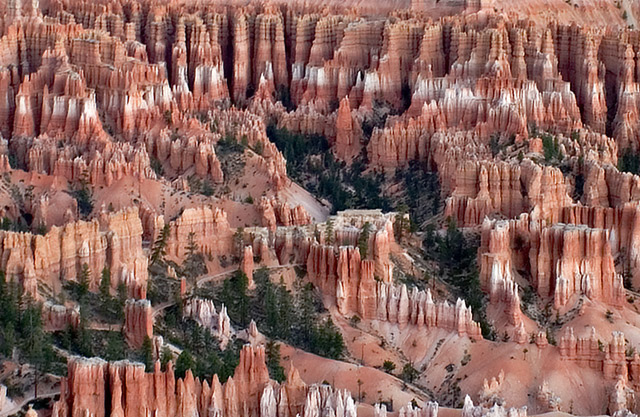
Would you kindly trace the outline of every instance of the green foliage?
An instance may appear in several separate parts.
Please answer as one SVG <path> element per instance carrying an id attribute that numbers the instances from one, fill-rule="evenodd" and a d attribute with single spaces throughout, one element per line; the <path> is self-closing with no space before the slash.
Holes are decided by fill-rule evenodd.
<path id="1" fill-rule="evenodd" d="M 175 376 L 178 378 L 184 378 L 187 370 L 191 369 L 195 369 L 196 362 L 193 357 L 188 350 L 184 350 L 178 357 L 176 361 L 175 370 Z"/>
<path id="2" fill-rule="evenodd" d="M 394 235 L 397 241 L 401 241 L 406 232 L 411 232 L 412 227 L 410 218 L 407 215 L 409 210 L 408 206 L 404 203 L 399 203 L 396 207 L 397 214 L 394 221 Z"/>
<path id="3" fill-rule="evenodd" d="M 631 148 L 626 148 L 622 153 L 622 155 L 619 159 L 618 163 L 618 167 L 619 171 L 624 172 L 628 172 L 634 174 L 640 174 L 640 154 L 634 152 Z"/>
<path id="4" fill-rule="evenodd" d="M 57 358 L 53 350 L 50 336 L 43 329 L 41 305 L 37 303 L 29 296 L 23 299 L 21 287 L 15 281 L 7 282 L 5 278 L 4 272 L 0 272 L 0 358 L 10 358 L 14 352 L 18 353 L 20 360 L 34 365 L 38 373 L 51 371 Z"/>
<path id="5" fill-rule="evenodd" d="M 614 313 L 610 310 L 606 310 L 605 315 L 605 317 L 610 323 L 614 323 L 613 314 Z"/>
<path id="6" fill-rule="evenodd" d="M 543 133 L 542 136 L 543 150 L 546 163 L 551 163 L 555 161 L 560 162 L 562 161 L 564 157 L 560 149 L 559 144 L 557 137 L 554 137 L 547 133 Z"/>
<path id="7" fill-rule="evenodd" d="M 385 360 L 383 363 L 382 368 L 384 371 L 385 372 L 391 374 L 396 368 L 396 364 L 393 362 L 389 360 Z"/>
<path id="8" fill-rule="evenodd" d="M 271 282 L 266 269 L 260 269 L 254 273 L 254 279 L 256 283 L 256 290 L 254 295 L 251 299 L 251 315 L 257 322 L 259 327 L 268 337 L 285 341 L 289 344 L 329 358 L 338 359 L 342 357 L 345 347 L 342 336 L 331 320 L 323 320 L 320 315 L 323 308 L 322 303 L 310 283 L 297 291 L 295 295 L 288 290 L 282 281 L 276 285 Z"/>
<path id="9" fill-rule="evenodd" d="M 403 213 L 408 211 L 410 216 L 409 225 L 410 229 L 415 226 L 411 225 L 421 224 L 440 212 L 441 208 L 440 187 L 439 178 L 437 172 L 432 172 L 425 170 L 423 166 L 417 161 L 411 161 L 408 168 L 396 170 L 395 179 L 403 186 L 404 192 L 402 197 L 397 199 L 396 211 Z"/>
<path id="10" fill-rule="evenodd" d="M 253 148 L 254 152 L 258 154 L 258 155 L 262 155 L 264 149 L 263 148 L 264 146 L 262 142 L 258 141 L 257 141 Z"/>
<path id="11" fill-rule="evenodd" d="M 495 157 L 501 150 L 500 138 L 499 134 L 494 134 L 490 136 L 489 146 L 493 157 Z"/>
<path id="12" fill-rule="evenodd" d="M 109 267 L 104 267 L 101 273 L 101 278 L 99 290 L 100 291 L 100 295 L 103 300 L 107 300 L 110 296 L 111 278 L 111 273 Z"/>
<path id="13" fill-rule="evenodd" d="M 124 303 L 126 299 L 126 287 L 123 282 L 118 285 L 118 297 L 114 297 L 110 295 L 110 272 L 108 268 L 103 269 L 101 276 L 100 289 L 99 293 L 91 292 L 88 291 L 88 281 L 90 273 L 89 268 L 83 266 L 78 276 L 77 281 L 67 281 L 64 285 L 65 294 L 68 294 L 71 298 L 79 303 L 86 314 L 92 317 L 100 317 L 101 321 L 113 324 L 121 322 L 124 317 Z"/>
<path id="14" fill-rule="evenodd" d="M 78 285 L 77 289 L 78 293 L 78 297 L 81 299 L 86 296 L 89 291 L 90 279 L 90 270 L 88 264 L 84 263 L 82 266 L 80 271 L 77 277 Z"/>
<path id="15" fill-rule="evenodd" d="M 273 341 L 269 341 L 266 345 L 266 364 L 269 371 L 270 378 L 275 380 L 280 383 L 286 379 L 285 375 L 284 370 L 280 363 L 281 358 L 280 351 L 280 345 Z"/>
<path id="16" fill-rule="evenodd" d="M 315 326 L 313 330 L 310 348 L 312 352 L 321 356 L 333 359 L 341 359 L 345 347 L 342 335 L 329 317 L 327 319 L 320 324 Z"/>
<path id="17" fill-rule="evenodd" d="M 172 361 L 174 357 L 172 352 L 170 348 L 169 347 L 165 345 L 162 350 L 160 357 L 160 361 L 162 369 L 163 370 L 165 370 L 168 362 Z"/>
<path id="18" fill-rule="evenodd" d="M 403 367 L 400 377 L 403 381 L 410 383 L 411 383 L 416 379 L 419 377 L 419 373 L 414 367 L 412 363 L 406 363 Z"/>
<path id="19" fill-rule="evenodd" d="M 182 270 L 185 276 L 192 278 L 205 274 L 207 271 L 203 254 L 200 251 L 199 245 L 195 241 L 195 232 L 190 232 L 188 236 L 187 246 L 185 248 L 186 256 L 182 266 Z"/>
<path id="20" fill-rule="evenodd" d="M 248 285 L 248 278 L 242 271 L 237 270 L 231 277 L 224 281 L 219 297 L 226 307 L 230 318 L 233 322 L 238 324 L 242 327 L 246 327 L 249 323 L 249 297 L 247 293 Z"/>
<path id="21" fill-rule="evenodd" d="M 331 245 L 334 243 L 334 230 L 333 221 L 334 220 L 330 219 L 326 222 L 325 234 L 326 232 L 325 240 L 326 238 L 326 244 Z"/>
<path id="22" fill-rule="evenodd" d="M 152 267 L 149 272 L 149 277 L 147 287 L 147 298 L 151 301 L 153 305 L 161 304 L 170 301 L 174 299 L 175 294 L 179 294 L 180 288 L 180 281 L 171 277 L 167 276 L 166 268 Z"/>
<path id="23" fill-rule="evenodd" d="M 239 353 L 242 343 L 234 339 L 229 343 L 224 351 L 220 350 L 218 340 L 210 332 L 191 319 L 182 319 L 182 314 L 178 305 L 174 305 L 165 311 L 165 319 L 163 325 L 156 330 L 173 344 L 182 348 L 183 352 L 176 361 L 176 376 L 184 375 L 187 369 L 191 369 L 195 377 L 210 379 L 213 374 L 217 374 L 221 382 L 225 382 L 233 373 L 239 361 Z M 162 352 L 161 357 L 161 362 L 168 362 L 172 356 L 169 352 Z"/>
<path id="24" fill-rule="evenodd" d="M 166 247 L 168 239 L 170 235 L 170 224 L 166 223 L 160 233 L 153 245 L 151 253 L 151 261 L 150 266 L 151 266 L 157 263 L 163 263 L 166 255 Z"/>
<path id="25" fill-rule="evenodd" d="M 218 141 L 216 151 L 221 154 L 242 153 L 244 150 L 244 148 L 231 133 L 227 133 L 224 138 L 223 138 Z"/>
<path id="26" fill-rule="evenodd" d="M 173 125 L 172 124 L 172 111 L 170 110 L 165 110 L 163 114 L 164 119 L 166 124 L 169 126 Z"/>
<path id="27" fill-rule="evenodd" d="M 208 197 L 212 196 L 213 195 L 215 191 L 211 183 L 208 179 L 205 179 L 202 184 L 201 193 L 202 194 Z"/>
<path id="28" fill-rule="evenodd" d="M 164 168 L 162 164 L 158 159 L 154 157 L 150 157 L 150 165 L 157 177 L 162 177 L 164 174 Z"/>
<path id="29" fill-rule="evenodd" d="M 153 345 L 151 339 L 147 336 L 145 336 L 144 340 L 142 345 L 140 354 L 143 359 L 143 363 L 145 364 L 145 368 L 146 372 L 152 372 L 154 368 L 153 355 Z"/>
<path id="30" fill-rule="evenodd" d="M 371 229 L 371 224 L 367 221 L 363 226 L 363 227 L 358 238 L 357 245 L 360 251 L 361 259 L 366 259 L 368 254 L 369 240 L 370 233 Z"/>
<path id="31" fill-rule="evenodd" d="M 83 216 L 89 216 L 93 210 L 93 195 L 89 185 L 88 175 L 85 171 L 81 176 L 77 185 L 75 189 L 69 192 L 76 199 L 79 213 Z"/>
<path id="32" fill-rule="evenodd" d="M 465 237 L 463 233 L 458 229 L 454 219 L 449 218 L 446 233 L 441 238 L 432 227 L 426 230 L 423 244 L 426 254 L 426 258 L 437 262 L 439 269 L 439 274 L 445 282 L 451 285 L 473 310 L 474 319 L 480 323 L 483 336 L 492 340 L 495 338 L 495 334 L 486 319 L 486 300 L 480 286 L 476 260 L 477 252 L 477 242 Z"/>
<path id="33" fill-rule="evenodd" d="M 12 230 L 12 220 L 6 216 L 2 218 L 2 219 L 0 222 L 0 229 L 7 231 Z"/>
<path id="34" fill-rule="evenodd" d="M 291 178 L 300 183 L 311 192 L 332 202 L 332 212 L 353 208 L 381 208 L 386 211 L 391 210 L 391 201 L 383 195 L 382 186 L 384 175 L 364 174 L 366 166 L 366 152 L 348 167 L 342 162 L 336 161 L 330 149 L 328 141 L 324 136 L 296 134 L 292 133 L 285 129 L 280 129 L 270 124 L 267 129 L 267 134 L 269 138 L 283 154 L 287 161 L 287 172 Z"/>

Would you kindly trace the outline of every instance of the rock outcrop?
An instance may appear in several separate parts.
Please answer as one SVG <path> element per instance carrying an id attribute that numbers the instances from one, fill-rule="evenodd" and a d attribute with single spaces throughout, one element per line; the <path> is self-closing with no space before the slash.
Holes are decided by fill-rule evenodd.
<path id="1" fill-rule="evenodd" d="M 80 311 L 79 307 L 70 307 L 61 305 L 57 305 L 47 301 L 42 305 L 43 326 L 48 331 L 60 331 L 65 330 L 70 327 L 75 329 L 78 325 L 80 320 Z"/>
<path id="2" fill-rule="evenodd" d="M 102 223 L 98 220 L 71 222 L 62 227 L 53 227 L 46 235 L 37 235 L 28 233 L 0 232 L 0 257 L 2 261 L 2 268 L 10 279 L 19 279 L 24 289 L 39 299 L 38 282 L 42 282 L 49 290 L 55 293 L 60 291 L 64 282 L 68 280 L 77 280 L 84 265 L 89 268 L 89 288 L 93 291 L 97 290 L 103 269 L 108 268 L 111 274 L 111 283 L 113 290 L 121 283 L 126 284 L 132 297 L 144 298 L 146 293 L 147 277 L 147 259 L 142 250 L 142 228 L 137 209 L 132 208 L 106 216 Z"/>
<path id="3" fill-rule="evenodd" d="M 254 264 L 254 258 L 252 246 L 245 246 L 244 248 L 240 266 L 240 270 L 247 276 L 248 282 L 248 288 L 251 289 L 255 288 L 255 284 L 253 280 Z"/>
<path id="4" fill-rule="evenodd" d="M 60 400 L 55 403 L 52 416 L 57 417 L 69 417 L 87 415 L 102 417 L 108 416 L 143 417 L 150 413 L 159 416 L 186 416 L 214 414 L 233 417 L 244 415 L 272 417 L 278 416 L 291 417 L 298 415 L 319 415 L 322 409 L 339 417 L 355 417 L 357 413 L 355 402 L 347 391 L 335 390 L 329 386 L 306 385 L 300 378 L 295 368 L 291 367 L 285 383 L 281 384 L 270 380 L 265 360 L 265 351 L 263 347 L 255 348 L 244 346 L 240 354 L 240 360 L 233 376 L 222 385 L 216 374 L 210 381 L 201 381 L 188 370 L 184 378 L 175 379 L 171 362 L 163 372 L 158 361 L 153 372 L 145 373 L 144 365 L 125 361 L 108 363 L 100 359 L 70 358 L 68 362 L 68 376 L 62 380 Z"/>
<path id="5" fill-rule="evenodd" d="M 564 309 L 575 294 L 617 306 L 624 302 L 624 288 L 621 276 L 616 272 L 608 230 L 590 228 L 584 225 L 555 224 L 547 227 L 542 222 L 531 220 L 523 214 L 518 220 L 504 221 L 485 221 L 483 227 L 482 242 L 479 251 L 481 269 L 480 278 L 482 285 L 493 294 L 498 293 L 500 297 L 514 300 L 517 291 L 510 277 L 514 268 L 525 267 L 531 272 L 531 283 L 540 296 L 553 299 L 555 309 Z M 528 259 L 522 256 L 529 253 Z"/>
<path id="6" fill-rule="evenodd" d="M 221 305 L 219 313 L 215 307 L 213 301 L 199 298 L 191 298 L 186 301 L 183 308 L 183 316 L 188 317 L 194 320 L 209 331 L 213 335 L 219 339 L 221 348 L 225 348 L 230 338 L 232 330 L 230 320 L 225 306 Z"/>
<path id="7" fill-rule="evenodd" d="M 136 300 L 130 299 L 126 301 L 124 308 L 124 319 L 123 332 L 125 339 L 130 346 L 135 349 L 140 349 L 146 338 L 153 339 L 153 326 L 154 322 L 153 315 L 153 311 L 150 300 Z"/>
<path id="8" fill-rule="evenodd" d="M 183 259 L 185 255 L 185 249 L 188 245 L 190 233 L 192 234 L 193 242 L 198 245 L 199 251 L 208 256 L 215 257 L 232 252 L 233 244 L 233 232 L 230 227 L 227 218 L 227 213 L 218 207 L 202 206 L 199 207 L 187 209 L 174 221 L 170 223 L 171 227 L 170 236 L 167 243 L 167 254 L 178 259 Z"/>

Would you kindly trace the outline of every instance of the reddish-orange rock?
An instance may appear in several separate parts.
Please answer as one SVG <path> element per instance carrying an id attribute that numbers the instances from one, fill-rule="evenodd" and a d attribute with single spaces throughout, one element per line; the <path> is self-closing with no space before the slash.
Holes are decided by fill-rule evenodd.
<path id="1" fill-rule="evenodd" d="M 229 226 L 227 219 L 227 215 L 225 211 L 216 207 L 202 206 L 184 210 L 180 217 L 171 223 L 171 231 L 167 246 L 167 254 L 176 258 L 181 259 L 185 256 L 185 248 L 189 240 L 189 235 L 193 233 L 194 241 L 198 246 L 200 251 L 207 256 L 218 257 L 216 256 L 230 253 L 233 246 L 233 233 Z"/>
<path id="2" fill-rule="evenodd" d="M 79 323 L 80 317 L 80 311 L 78 307 L 69 307 L 61 305 L 57 305 L 47 301 L 43 304 L 42 309 L 43 322 L 44 328 L 48 331 L 61 331 L 66 329 L 70 326 L 75 329 Z"/>
<path id="3" fill-rule="evenodd" d="M 142 250 L 142 229 L 137 209 L 133 208 L 109 215 L 102 226 L 97 219 L 90 222 L 81 221 L 68 223 L 63 227 L 54 227 L 45 235 L 35 235 L 27 233 L 0 232 L 2 267 L 6 273 L 23 279 L 23 287 L 28 282 L 37 287 L 37 282 L 41 281 L 53 291 L 59 292 L 65 280 L 77 280 L 84 263 L 90 270 L 89 284 L 90 290 L 97 290 L 103 268 L 110 270 L 114 289 L 122 282 L 128 285 L 131 296 L 143 298 L 146 293 L 147 273 L 147 259 Z"/>
<path id="4" fill-rule="evenodd" d="M 511 269 L 522 266 L 530 271 L 533 286 L 540 296 L 553 298 L 555 309 L 564 309 L 575 294 L 584 295 L 590 299 L 600 301 L 616 306 L 620 306 L 624 299 L 624 289 L 621 276 L 616 273 L 608 230 L 591 228 L 584 225 L 557 224 L 545 227 L 543 222 L 532 220 L 523 214 L 518 220 L 495 222 L 486 221 L 483 227 L 482 242 L 479 252 L 481 269 L 480 278 L 482 285 L 489 290 L 491 294 L 513 294 L 507 298 L 515 299 L 512 284 L 506 285 L 512 273 Z M 522 256 L 525 247 L 529 247 L 528 258 Z"/>
<path id="5" fill-rule="evenodd" d="M 72 417 L 88 415 L 99 417 L 144 417 L 151 413 L 158 416 L 191 416 L 212 413 L 226 416 L 259 415 L 266 417 L 294 417 L 301 414 L 316 415 L 323 409 L 334 414 L 338 412 L 353 416 L 357 415 L 356 404 L 348 391 L 334 389 L 327 385 L 306 385 L 292 366 L 289 371 L 286 382 L 281 385 L 269 379 L 264 347 L 244 346 L 240 353 L 240 360 L 233 376 L 223 384 L 219 383 L 218 375 L 214 375 L 210 383 L 194 377 L 189 369 L 184 378 L 175 379 L 172 364 L 168 362 L 166 371 L 161 371 L 160 363 L 156 362 L 153 372 L 147 374 L 143 364 L 124 361 L 108 363 L 100 359 L 88 359 L 73 357 L 69 358 L 67 378 L 62 378 L 60 400 L 54 404 L 52 417 Z"/>
<path id="6" fill-rule="evenodd" d="M 361 147 L 360 142 L 362 133 L 358 122 L 353 120 L 348 98 L 343 98 L 340 102 L 336 123 L 336 139 L 334 147 L 334 152 L 337 158 L 349 162 L 360 153 Z"/>
<path id="7" fill-rule="evenodd" d="M 255 286 L 253 279 L 254 265 L 254 257 L 253 253 L 252 246 L 249 245 L 244 247 L 240 266 L 240 270 L 247 276 L 248 280 L 248 288 L 252 290 Z"/>
<path id="8" fill-rule="evenodd" d="M 129 299 L 125 304 L 124 312 L 125 320 L 123 328 L 123 332 L 125 339 L 130 346 L 135 349 L 140 349 L 146 337 L 150 339 L 153 337 L 153 310 L 150 301 L 146 300 L 135 300 Z"/>

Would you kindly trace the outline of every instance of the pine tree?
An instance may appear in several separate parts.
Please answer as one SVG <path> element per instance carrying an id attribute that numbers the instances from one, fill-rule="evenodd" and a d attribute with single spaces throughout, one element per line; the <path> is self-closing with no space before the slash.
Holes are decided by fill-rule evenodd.
<path id="1" fill-rule="evenodd" d="M 277 289 L 279 314 L 279 337 L 286 340 L 290 337 L 291 329 L 294 321 L 293 312 L 294 310 L 293 299 L 282 278 L 281 281 Z"/>
<path id="2" fill-rule="evenodd" d="M 141 354 L 145 368 L 146 372 L 152 372 L 154 364 L 153 363 L 153 347 L 151 339 L 147 336 L 145 336 L 141 349 Z"/>
<path id="3" fill-rule="evenodd" d="M 333 232 L 334 232 L 333 221 L 334 220 L 330 219 L 326 222 L 325 234 L 326 232 L 326 244 L 331 245 L 334 243 L 334 239 Z"/>
<path id="4" fill-rule="evenodd" d="M 197 254 L 199 250 L 199 245 L 196 243 L 195 238 L 195 232 L 191 232 L 188 234 L 187 245 L 185 248 L 186 253 L 186 257 L 187 259 L 191 259 Z"/>
<path id="5" fill-rule="evenodd" d="M 371 229 L 371 224 L 368 222 L 366 222 L 363 227 L 358 238 L 358 246 L 360 253 L 362 259 L 366 259 L 368 254 L 369 241 L 369 237 Z"/>
<path id="6" fill-rule="evenodd" d="M 165 224 L 158 237 L 154 243 L 151 256 L 151 261 L 150 266 L 158 262 L 163 263 L 166 255 L 166 248 L 169 236 L 170 236 L 170 223 Z"/>
<path id="7" fill-rule="evenodd" d="M 284 370 L 280 363 L 281 358 L 280 351 L 280 345 L 273 341 L 269 341 L 266 345 L 266 364 L 269 371 L 270 377 L 280 383 L 286 380 Z"/>
<path id="8" fill-rule="evenodd" d="M 184 378 L 187 370 L 195 368 L 195 361 L 191 354 L 190 354 L 188 350 L 184 350 L 179 356 L 176 361 L 175 372 L 175 376 L 178 378 Z"/>
<path id="9" fill-rule="evenodd" d="M 249 308 L 249 296 L 247 295 L 248 281 L 246 274 L 238 270 L 231 277 L 224 281 L 220 296 L 221 299 L 227 308 L 230 318 L 242 327 L 246 327 L 248 324 Z"/>
<path id="10" fill-rule="evenodd" d="M 79 274 L 77 278 L 79 286 L 78 287 L 78 292 L 79 298 L 83 298 L 87 294 L 89 290 L 90 270 L 88 264 L 84 263 Z"/>
<path id="11" fill-rule="evenodd" d="M 100 289 L 99 287 L 101 298 L 105 301 L 110 299 L 111 276 L 110 270 L 108 267 L 104 267 L 101 274 Z"/>
<path id="12" fill-rule="evenodd" d="M 168 362 L 173 360 L 173 354 L 171 350 L 168 346 L 164 346 L 162 351 L 161 354 L 160 360 L 163 372 L 166 368 L 166 366 Z"/>

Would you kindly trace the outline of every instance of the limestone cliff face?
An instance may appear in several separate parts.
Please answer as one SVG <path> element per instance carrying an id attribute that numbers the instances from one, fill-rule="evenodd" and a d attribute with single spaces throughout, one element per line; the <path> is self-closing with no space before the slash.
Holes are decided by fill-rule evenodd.
<path id="1" fill-rule="evenodd" d="M 189 240 L 190 233 L 193 233 L 194 241 L 199 247 L 201 252 L 206 255 L 214 256 L 231 253 L 233 246 L 233 233 L 227 220 L 227 215 L 225 211 L 216 207 L 203 206 L 201 207 L 186 209 L 179 218 L 170 223 L 171 227 L 171 233 L 167 245 L 167 254 L 182 259 L 185 255 L 185 248 Z"/>
<path id="2" fill-rule="evenodd" d="M 346 316 L 359 315 L 362 319 L 387 321 L 403 327 L 410 325 L 419 328 L 440 328 L 455 332 L 460 336 L 467 336 L 473 339 L 482 339 L 479 324 L 473 321 L 471 309 L 466 307 L 465 302 L 459 299 L 454 307 L 446 302 L 434 303 L 430 291 L 408 291 L 405 285 L 397 286 L 387 281 L 378 282 L 375 277 L 375 262 L 369 259 L 361 260 L 358 247 L 341 246 L 337 251 L 333 246 L 315 244 L 311 246 L 307 266 L 307 270 L 311 281 L 320 288 L 326 297 L 336 304 L 340 313 Z"/>
<path id="3" fill-rule="evenodd" d="M 605 343 L 603 348 L 601 348 L 602 343 L 599 339 L 596 330 L 592 326 L 589 335 L 575 337 L 574 328 L 567 328 L 565 332 L 560 339 L 559 344 L 560 355 L 563 360 L 576 362 L 581 367 L 594 369 L 602 373 L 604 378 L 609 381 L 621 381 L 625 383 L 632 383 L 635 387 L 640 376 L 640 356 L 636 353 L 627 357 L 627 344 L 623 332 L 613 332 L 610 341 Z"/>
<path id="4" fill-rule="evenodd" d="M 146 293 L 147 273 L 147 260 L 142 251 L 142 228 L 136 207 L 109 215 L 103 225 L 96 219 L 90 222 L 81 221 L 69 223 L 62 227 L 54 227 L 45 235 L 35 235 L 27 233 L 0 232 L 0 251 L 2 262 L 2 268 L 10 279 L 17 278 L 23 283 L 23 288 L 37 298 L 39 281 L 55 293 L 59 292 L 65 280 L 76 280 L 85 263 L 90 271 L 89 286 L 92 291 L 97 290 L 103 268 L 109 268 L 114 289 L 122 282 L 128 286 L 130 295 L 139 298 L 144 298 Z"/>
<path id="5" fill-rule="evenodd" d="M 48 331 L 61 331 L 66 329 L 70 326 L 76 328 L 79 323 L 80 317 L 80 312 L 79 307 L 69 307 L 61 305 L 57 305 L 48 301 L 43 303 L 42 310 L 43 322 L 44 328 Z"/>
<path id="6" fill-rule="evenodd" d="M 629 270 L 633 278 L 634 288 L 640 281 L 640 269 L 638 251 L 640 247 L 639 235 L 636 231 L 638 226 L 638 216 L 640 212 L 640 206 L 636 203 L 628 203 L 614 208 L 576 206 L 566 207 L 562 213 L 562 223 L 581 224 L 596 229 L 606 229 L 610 231 L 609 240 L 613 257 L 615 258 L 621 256 L 625 268 Z"/>
<path id="7" fill-rule="evenodd" d="M 546 298 L 552 298 L 556 309 L 565 308 L 576 293 L 612 305 L 620 305 L 624 300 L 624 289 L 621 276 L 616 273 L 608 230 L 593 228 L 583 225 L 556 224 L 551 226 L 545 226 L 543 222 L 532 220 L 522 214 L 518 220 L 504 221 L 492 221 L 486 220 L 483 226 L 482 243 L 479 251 L 481 284 L 493 295 L 497 292 L 503 298 L 510 294 L 507 298 L 515 300 L 517 289 L 512 282 L 512 270 L 521 266 L 530 271 L 532 279 L 531 283 L 539 295 Z"/>
<path id="8" fill-rule="evenodd" d="M 256 204 L 261 214 L 262 220 L 262 226 L 266 227 L 273 231 L 275 230 L 277 225 L 288 226 L 301 226 L 311 224 L 312 221 L 311 217 L 303 206 L 299 205 L 292 207 L 288 203 L 276 198 L 270 199 L 264 196 Z"/>
<path id="9" fill-rule="evenodd" d="M 125 304 L 124 312 L 125 320 L 123 328 L 123 332 L 125 339 L 130 346 L 135 349 L 140 349 L 144 342 L 145 338 L 153 338 L 153 310 L 149 300 L 137 300 L 129 299 Z"/>
<path id="10" fill-rule="evenodd" d="M 57 417 L 71 417 L 89 415 L 100 417 L 116 416 L 121 417 L 143 417 L 151 413 L 160 417 L 206 415 L 219 415 L 231 417 L 239 417 L 243 415 L 274 417 L 278 416 L 289 417 L 318 414 L 322 410 L 330 410 L 338 417 L 353 417 L 357 416 L 356 405 L 348 391 L 334 390 L 329 386 L 306 385 L 292 366 L 283 385 L 270 380 L 265 360 L 265 351 L 263 347 L 255 348 L 246 345 L 241 351 L 239 364 L 234 373 L 223 385 L 215 374 L 211 381 L 201 381 L 188 370 L 185 377 L 175 380 L 172 362 L 168 364 L 166 371 L 162 371 L 158 361 L 153 372 L 145 373 L 144 365 L 125 361 L 108 363 L 100 359 L 70 358 L 68 364 L 68 376 L 62 380 L 60 400 L 55 403 L 52 416 Z"/>

